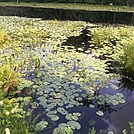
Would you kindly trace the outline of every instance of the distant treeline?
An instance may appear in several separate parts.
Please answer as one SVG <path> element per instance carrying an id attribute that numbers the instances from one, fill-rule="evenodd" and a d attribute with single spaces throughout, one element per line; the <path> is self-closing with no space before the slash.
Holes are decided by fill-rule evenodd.
<path id="1" fill-rule="evenodd" d="M 17 1 L 22 2 L 44 2 L 42 3 L 47 2 L 52 2 L 67 3 L 81 3 L 96 4 L 109 4 L 113 5 L 111 4 L 116 5 L 129 5 L 134 6 L 134 0 L 0 0 L 0 2 L 13 2 Z"/>

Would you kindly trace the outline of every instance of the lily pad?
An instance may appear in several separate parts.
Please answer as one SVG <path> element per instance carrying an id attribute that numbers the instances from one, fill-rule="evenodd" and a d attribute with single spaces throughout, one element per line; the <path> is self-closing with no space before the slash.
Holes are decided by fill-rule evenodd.
<path id="1" fill-rule="evenodd" d="M 103 112 L 99 110 L 99 111 L 96 112 L 97 115 L 102 116 L 105 114 Z"/>
<path id="2" fill-rule="evenodd" d="M 93 104 L 89 104 L 89 108 L 94 108 L 95 106 Z"/>
<path id="3" fill-rule="evenodd" d="M 71 127 L 73 129 L 77 129 L 78 131 L 81 127 L 81 125 L 77 122 L 73 121 L 69 121 L 68 123 L 67 121 L 67 125 Z"/>
<path id="4" fill-rule="evenodd" d="M 59 107 L 58 109 L 57 107 L 57 111 L 63 115 L 69 114 L 68 113 L 68 111 L 61 107 Z"/>
<path id="5" fill-rule="evenodd" d="M 59 120 L 59 116 L 55 115 L 51 115 L 50 117 L 52 121 L 56 121 Z"/>
<path id="6" fill-rule="evenodd" d="M 112 131 L 110 131 L 106 134 L 114 134 L 114 132 Z"/>
<path id="7" fill-rule="evenodd" d="M 116 100 L 112 100 L 112 104 L 114 105 L 118 105 L 120 103 Z"/>

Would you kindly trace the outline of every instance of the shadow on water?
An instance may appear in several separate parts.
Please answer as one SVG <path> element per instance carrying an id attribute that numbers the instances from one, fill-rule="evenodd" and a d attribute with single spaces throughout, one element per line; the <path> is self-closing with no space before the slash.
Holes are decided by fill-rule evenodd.
<path id="1" fill-rule="evenodd" d="M 73 46 L 75 48 L 77 52 L 84 52 L 84 54 L 86 50 L 87 51 L 90 46 L 91 45 L 89 41 L 91 40 L 91 36 L 89 36 L 91 32 L 86 28 L 85 28 L 80 32 L 82 33 L 78 36 L 74 36 L 68 37 L 66 41 L 62 43 L 61 47 L 62 45 L 62 47 L 67 46 L 68 46 L 68 49 L 71 49 Z"/>

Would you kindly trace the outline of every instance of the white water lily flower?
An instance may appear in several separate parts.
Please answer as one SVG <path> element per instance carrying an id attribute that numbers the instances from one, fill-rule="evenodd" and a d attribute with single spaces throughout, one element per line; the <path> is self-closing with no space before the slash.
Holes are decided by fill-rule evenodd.
<path id="1" fill-rule="evenodd" d="M 10 129 L 8 128 L 5 129 L 6 134 L 10 134 Z"/>

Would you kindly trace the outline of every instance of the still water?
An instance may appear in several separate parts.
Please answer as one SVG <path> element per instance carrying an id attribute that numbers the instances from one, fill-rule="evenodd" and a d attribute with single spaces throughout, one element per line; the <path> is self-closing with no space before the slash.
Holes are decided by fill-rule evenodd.
<path id="1" fill-rule="evenodd" d="M 95 108 L 92 109 L 88 107 L 86 102 L 87 101 L 83 102 L 83 106 L 78 106 L 68 109 L 69 112 L 79 112 L 82 114 L 81 115 L 78 120 L 78 121 L 81 125 L 81 129 L 79 130 L 75 130 L 74 134 L 88 134 L 90 129 L 91 129 L 94 127 L 97 132 L 97 134 L 106 134 L 109 132 L 113 132 L 113 134 L 122 134 L 122 132 L 125 128 L 128 132 L 128 134 L 131 134 L 129 124 L 129 122 L 134 122 L 134 115 L 133 117 L 134 111 L 134 90 L 133 92 L 134 87 L 134 83 L 126 79 L 119 79 L 118 77 L 118 79 L 111 81 L 115 84 L 118 85 L 118 89 L 117 90 L 113 89 L 109 86 L 109 88 L 100 90 L 100 94 L 109 94 L 113 95 L 117 93 L 123 93 L 125 101 L 125 103 L 121 104 L 119 104 L 115 106 L 111 104 L 106 104 L 105 106 L 101 107 L 96 103 L 96 100 L 94 100 Z M 49 127 L 39 133 L 40 134 L 51 134 L 53 133 L 53 129 L 57 127 L 59 125 L 58 124 L 66 122 L 66 119 L 62 116 L 58 115 L 60 116 L 60 119 L 56 122 L 54 122 L 47 118 L 47 116 L 43 115 L 42 115 L 40 119 L 45 118 L 49 123 Z M 96 114 L 96 112 L 99 108 L 100 109 L 104 111 L 104 116 L 101 116 L 101 117 Z M 37 113 L 42 112 L 45 110 L 41 107 L 37 109 L 35 109 L 35 114 L 39 114 Z"/>

